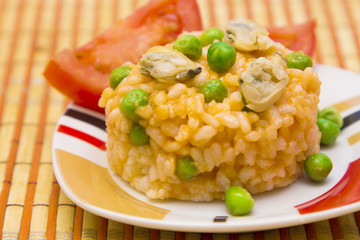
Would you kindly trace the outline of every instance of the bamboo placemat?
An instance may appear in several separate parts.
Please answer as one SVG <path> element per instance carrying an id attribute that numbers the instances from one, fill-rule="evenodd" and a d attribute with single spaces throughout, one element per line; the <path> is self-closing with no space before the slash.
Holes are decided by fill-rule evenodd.
<path id="1" fill-rule="evenodd" d="M 360 239 L 360 212 L 346 215 L 336 218 L 309 224 L 267 231 L 226 234 L 190 233 L 153 230 L 116 222 L 96 216 L 78 207 L 67 198 L 61 190 L 52 172 L 51 145 L 52 137 L 57 121 L 68 102 L 60 93 L 48 86 L 42 75 L 44 67 L 52 53 L 64 48 L 73 48 L 86 42 L 96 34 L 110 26 L 116 19 L 125 17 L 137 7 L 144 4 L 146 0 L 0 0 L 0 154 L 0 226 L 2 239 L 163 239 L 189 240 L 196 239 L 260 239 Z M 231 18 L 250 18 L 263 25 L 285 25 L 299 23 L 312 18 L 317 20 L 317 37 L 316 62 L 341 67 L 360 73 L 360 0 L 198 0 L 205 28 L 212 26 L 223 26 Z"/>

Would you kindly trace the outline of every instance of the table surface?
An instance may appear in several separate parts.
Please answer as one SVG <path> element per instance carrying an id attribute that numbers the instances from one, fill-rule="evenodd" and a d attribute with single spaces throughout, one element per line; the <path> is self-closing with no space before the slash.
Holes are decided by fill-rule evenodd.
<path id="1" fill-rule="evenodd" d="M 336 218 L 304 225 L 258 232 L 224 234 L 190 233 L 153 230 L 116 222 L 91 214 L 72 203 L 62 192 L 52 171 L 51 144 L 53 133 L 58 120 L 69 101 L 47 84 L 41 74 L 51 54 L 64 48 L 73 48 L 87 42 L 95 35 L 105 29 L 118 19 L 127 16 L 137 7 L 144 4 L 146 0 L 0 0 L 0 7 L 0 191 L 0 218 L 1 238 L 6 239 L 157 239 L 310 239 L 360 239 L 360 212 L 353 213 Z M 273 25 L 279 26 L 300 23 L 310 19 L 317 20 L 317 45 L 314 62 L 336 66 L 360 73 L 360 0 L 198 0 L 201 11 L 204 27 L 215 26 L 223 27 L 230 18 L 248 18 L 266 26 Z"/>

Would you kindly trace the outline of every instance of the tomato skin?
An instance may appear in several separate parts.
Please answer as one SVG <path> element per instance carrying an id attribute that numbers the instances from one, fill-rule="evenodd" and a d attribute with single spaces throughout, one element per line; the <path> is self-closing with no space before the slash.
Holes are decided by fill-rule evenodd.
<path id="1" fill-rule="evenodd" d="M 99 96 L 101 96 L 102 90 L 107 87 L 110 73 L 104 74 L 97 71 L 91 66 L 85 66 L 78 61 L 76 59 L 71 50 L 63 50 L 57 54 L 49 61 L 44 73 L 44 75 L 52 86 L 71 99 L 76 103 L 82 106 L 101 112 L 104 110 L 97 106 L 98 104 Z"/>
<path id="2" fill-rule="evenodd" d="M 181 18 L 182 28 L 187 31 L 192 31 L 201 30 L 202 28 L 202 22 L 200 14 L 193 14 L 194 12 L 199 13 L 200 13 L 200 11 L 197 3 L 196 0 L 194 1 L 182 0 L 178 0 L 177 5 L 177 10 L 178 16 L 182 17 Z"/>
<path id="3" fill-rule="evenodd" d="M 48 63 L 44 73 L 44 75 L 48 82 L 62 93 L 71 99 L 77 104 L 103 113 L 103 109 L 98 107 L 98 101 L 103 90 L 109 86 L 109 77 L 112 70 L 128 61 L 136 63 L 145 52 L 151 47 L 155 45 L 162 45 L 174 41 L 183 30 L 190 31 L 198 30 L 202 29 L 202 25 L 199 10 L 197 6 L 196 0 L 151 0 L 148 4 L 138 9 L 130 16 L 123 20 L 118 21 L 115 25 L 111 27 L 83 46 L 73 50 L 63 50 L 52 57 Z"/>
<path id="4" fill-rule="evenodd" d="M 315 30 L 316 22 L 313 20 L 309 20 L 303 23 L 291 26 L 277 27 L 266 27 L 270 34 L 269 37 L 273 40 L 281 43 L 291 50 L 298 51 L 302 51 L 311 57 L 313 55 L 315 48 L 315 41 L 316 39 L 315 34 Z"/>

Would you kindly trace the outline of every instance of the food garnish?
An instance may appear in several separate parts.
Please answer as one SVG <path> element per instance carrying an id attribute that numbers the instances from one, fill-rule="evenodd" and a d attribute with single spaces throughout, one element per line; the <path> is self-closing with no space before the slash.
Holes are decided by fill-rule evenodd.
<path id="1" fill-rule="evenodd" d="M 262 51 L 270 49 L 274 45 L 274 41 L 268 37 L 269 33 L 265 28 L 249 20 L 243 19 L 234 20 L 227 24 L 224 39 L 225 42 L 228 43 L 238 50 L 247 52 L 257 50 Z"/>
<path id="2" fill-rule="evenodd" d="M 236 58 L 236 52 L 234 48 L 230 45 L 224 42 L 219 41 L 221 42 L 216 42 L 212 44 L 209 48 L 207 52 L 207 59 L 210 69 L 218 73 L 220 73 L 224 72 L 228 70 L 234 65 Z"/>
<path id="3" fill-rule="evenodd" d="M 235 185 L 228 188 L 225 193 L 225 203 L 226 207 L 229 212 L 230 213 L 235 216 L 241 216 L 247 214 L 253 209 L 254 205 L 254 200 L 251 195 L 246 189 L 239 186 Z"/>
<path id="4" fill-rule="evenodd" d="M 324 181 L 330 173 L 333 167 L 333 165 L 331 159 L 326 155 L 322 153 L 315 153 L 311 155 L 305 160 L 304 167 L 304 169 L 309 178 L 314 181 L 319 182 Z"/>
<path id="5" fill-rule="evenodd" d="M 246 107 L 256 112 L 262 112 L 279 99 L 285 87 L 289 83 L 289 78 L 285 70 L 281 65 L 266 59 L 264 57 L 260 57 L 252 63 L 248 69 L 244 72 L 242 74 L 240 78 L 240 87 L 247 104 Z"/>
<path id="6" fill-rule="evenodd" d="M 160 46 L 156 46 L 147 51 L 147 53 L 140 59 L 139 63 L 141 67 L 140 71 L 143 75 L 157 79 L 160 82 L 168 82 L 185 81 L 193 78 L 201 72 L 201 67 L 197 67 L 196 64 L 179 51 Z"/>
<path id="7" fill-rule="evenodd" d="M 297 51 L 299 52 L 293 52 L 287 55 L 285 58 L 287 61 L 287 68 L 293 68 L 303 70 L 305 70 L 306 67 L 312 67 L 313 64 L 311 58 L 307 55 L 301 51 Z"/>

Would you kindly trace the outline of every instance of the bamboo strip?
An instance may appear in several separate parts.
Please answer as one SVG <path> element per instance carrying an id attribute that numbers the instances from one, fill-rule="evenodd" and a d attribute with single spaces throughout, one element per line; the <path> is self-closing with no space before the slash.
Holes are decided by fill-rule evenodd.
<path id="1" fill-rule="evenodd" d="M 340 0 L 334 0 L 329 5 L 331 16 L 338 21 L 334 21 L 335 35 L 338 40 L 338 44 L 341 51 L 341 59 L 343 62 L 344 67 L 350 70 L 355 71 L 360 70 L 360 62 L 358 58 L 356 42 L 354 40 L 354 35 L 351 26 L 351 22 L 349 21 L 348 14 L 346 10 L 346 1 Z M 360 42 L 357 43 L 360 45 Z"/>
<path id="2" fill-rule="evenodd" d="M 31 221 L 29 224 L 29 238 L 36 237 L 33 233 L 40 234 L 46 239 L 46 230 L 49 208 L 49 194 L 47 193 L 51 192 L 52 183 L 51 185 L 52 173 L 52 164 L 40 164 L 38 178 L 34 196 L 34 201 L 32 209 L 31 217 Z"/>
<path id="3" fill-rule="evenodd" d="M 21 224 L 20 238 L 24 239 L 28 238 L 29 231 L 33 205 L 36 183 L 37 182 L 40 159 L 42 149 L 43 137 L 45 129 L 46 117 L 48 107 L 49 95 L 49 88 L 47 84 L 45 84 L 45 88 L 41 102 L 42 102 L 41 110 L 39 118 L 40 118 L 38 123 L 36 137 L 34 144 L 34 148 L 33 152 L 32 163 L 30 174 L 28 182 L 28 186 L 25 201 L 25 205 L 22 219 Z M 44 5 L 44 1 L 39 1 L 38 11 L 40 12 L 39 16 L 42 16 Z M 39 25 L 40 22 L 36 22 L 35 24 Z M 30 114 L 35 114 L 32 110 Z"/>
<path id="4" fill-rule="evenodd" d="M 265 0 L 266 13 L 268 18 L 267 17 L 269 25 L 274 25 L 274 23 L 273 10 L 271 8 L 272 4 L 271 4 L 270 0 Z"/>
<path id="5" fill-rule="evenodd" d="M 107 235 L 108 221 L 107 219 L 102 217 L 98 217 L 98 226 L 97 233 L 98 231 L 97 238 L 98 239 L 103 240 L 107 239 Z"/>
<path id="6" fill-rule="evenodd" d="M 209 239 L 218 240 L 229 240 L 229 236 L 231 235 L 224 233 L 225 234 L 215 233 L 213 234 L 211 234 L 211 238 Z"/>
<path id="7" fill-rule="evenodd" d="M 2 233 L 4 234 L 4 238 L 9 233 L 16 233 L 17 237 L 18 237 L 19 228 L 19 224 L 18 224 L 21 220 L 22 213 L 23 209 L 24 199 L 24 195 L 26 187 L 26 183 L 27 175 L 23 172 L 28 172 L 29 166 L 25 164 L 21 164 L 14 167 L 13 174 L 14 180 L 11 185 L 11 189 L 9 193 L 4 219 L 4 223 Z"/>
<path id="8" fill-rule="evenodd" d="M 61 195 L 60 188 L 54 175 L 54 182 L 52 190 L 50 197 L 49 212 L 47 226 L 47 237 L 50 239 L 55 239 L 55 237 L 61 237 L 64 229 L 68 229 L 73 228 L 72 223 L 74 222 L 65 222 L 61 225 L 58 224 L 58 219 L 62 217 L 62 216 L 68 212 L 63 212 L 62 208 L 58 208 L 58 203 L 61 203 L 59 197 L 63 196 Z M 74 22 L 73 26 L 74 26 L 72 34 L 72 43 L 73 49 L 77 44 L 78 35 L 77 37 L 78 28 L 78 22 L 80 7 L 81 5 L 78 0 L 76 5 L 77 7 L 74 12 L 74 16 L 73 20 Z M 62 1 L 58 4 L 60 4 L 62 10 L 73 4 L 66 4 L 65 7 Z M 67 105 L 67 101 L 64 101 L 62 108 L 63 108 Z M 66 209 L 71 216 L 75 213 Z M 65 17 L 64 19 L 66 20 L 69 18 Z M 66 9 L 65 11 L 61 11 L 66 13 Z M 60 11 L 58 8 L 57 11 Z M 68 24 L 67 22 L 64 24 Z M 72 238 L 72 233 L 71 236 Z"/>
<path id="9" fill-rule="evenodd" d="M 108 240 L 120 240 L 124 239 L 124 233 L 125 227 L 123 223 L 118 222 L 109 220 L 108 223 L 108 231 L 107 236 Z"/>
<path id="10" fill-rule="evenodd" d="M 341 227 L 340 227 L 338 218 L 334 218 L 329 220 L 331 229 L 332 235 L 334 239 L 334 240 L 338 240 L 343 239 L 342 230 L 341 232 Z"/>
<path id="11" fill-rule="evenodd" d="M 252 20 L 254 21 L 258 24 L 259 24 L 263 26 L 269 26 L 267 13 L 266 6 L 264 0 L 252 0 L 251 3 L 250 8 L 251 6 Z"/>
<path id="12" fill-rule="evenodd" d="M 355 212 L 354 215 L 356 220 L 357 226 L 360 232 L 360 212 L 358 211 L 359 212 Z M 360 233 L 359 234 L 360 236 Z"/>
<path id="13" fill-rule="evenodd" d="M 344 60 L 341 53 L 342 50 L 339 43 L 338 39 L 336 35 L 336 31 L 333 19 L 334 19 L 334 15 L 333 17 L 330 10 L 329 2 L 327 2 L 324 0 L 322 0 L 322 8 L 324 11 L 327 21 L 330 31 L 331 37 L 335 51 L 336 56 L 338 65 L 339 66 L 342 68 L 345 68 L 345 65 Z"/>
<path id="14" fill-rule="evenodd" d="M 137 226 L 134 226 L 133 231 L 133 238 L 134 240 L 149 239 L 150 235 L 149 229 Z"/>
<path id="15" fill-rule="evenodd" d="M 305 225 L 305 229 L 307 237 L 307 239 L 317 239 L 316 230 L 315 224 L 314 223 L 310 223 Z"/>
<path id="16" fill-rule="evenodd" d="M 92 12 L 94 12 L 94 16 L 93 29 L 92 35 L 95 36 L 97 35 L 99 30 L 99 26 L 100 12 L 101 12 L 100 10 L 102 5 L 101 4 L 102 1 L 100 0 L 95 0 L 94 3 L 94 8 Z"/>
<path id="17" fill-rule="evenodd" d="M 294 23 L 292 16 L 293 13 L 292 13 L 290 9 L 289 2 L 288 0 L 283 0 L 284 11 L 286 16 L 287 22 L 289 25 L 293 25 Z"/>
<path id="18" fill-rule="evenodd" d="M 20 30 L 20 26 L 22 22 L 23 14 L 26 4 L 24 4 L 18 3 L 18 4 L 16 12 L 17 13 L 14 25 L 13 26 L 14 31 L 12 31 L 11 39 L 10 44 L 10 50 L 7 60 L 6 58 L 5 70 L 4 75 L 2 79 L 2 87 L 3 91 L 1 92 L 0 105 L 0 120 L 4 119 L 3 118 L 4 109 L 7 95 L 7 91 L 9 84 L 10 80 L 10 76 L 12 72 L 13 68 L 14 59 L 18 41 L 19 38 L 18 38 Z M 0 221 L 0 228 L 2 227 L 2 223 Z"/>
<path id="19" fill-rule="evenodd" d="M 3 189 L 1 196 L 2 203 L 6 203 L 6 197 L 9 203 L 13 200 L 12 196 L 19 200 L 23 200 L 22 187 L 16 188 L 16 184 L 13 184 L 14 187 L 10 190 L 10 183 L 13 179 L 13 177 L 18 175 L 13 175 L 18 169 L 26 171 L 19 173 L 18 178 L 14 178 L 14 183 L 17 182 L 23 183 L 23 177 L 28 175 L 27 169 L 22 169 L 19 165 L 19 167 L 15 166 L 15 162 L 17 158 L 21 157 L 21 155 L 17 156 L 17 152 L 19 149 L 19 143 L 20 135 L 23 129 L 22 123 L 23 124 L 26 107 L 27 99 L 29 95 L 28 90 L 31 80 L 32 69 L 35 52 L 35 47 L 37 43 L 38 36 L 39 30 L 39 25 L 41 18 L 41 14 L 40 9 L 35 13 L 35 19 L 30 48 L 29 57 L 27 61 L 24 79 L 23 88 L 19 105 L 20 107 L 18 113 L 16 124 L 16 127 L 13 133 L 13 142 L 7 163 L 7 167 L 5 175 L 5 180 L 9 183 L 6 188 Z M 3 218 L 1 218 L 0 226 L 5 234 L 8 230 L 8 226 L 14 223 L 13 217 L 21 217 L 18 210 L 14 212 L 11 207 L 10 210 L 6 209 L 6 215 L 5 222 L 3 222 Z M 3 217 L 4 212 L 2 207 L 1 216 Z M 20 137 L 26 137 L 26 133 Z M 6 220 L 9 216 L 12 220 Z M 11 233 L 14 229 L 10 228 Z M 26 142 L 29 140 L 25 138 Z M 14 213 L 15 216 L 11 215 Z"/>
<path id="20" fill-rule="evenodd" d="M 51 240 L 56 238 L 55 237 L 56 233 L 57 215 L 58 207 L 57 207 L 59 195 L 60 193 L 60 188 L 58 183 L 56 180 L 55 175 L 53 178 L 52 188 L 50 196 L 49 205 L 49 209 L 47 221 L 46 234 L 47 239 Z"/>
<path id="21" fill-rule="evenodd" d="M 281 239 L 281 237 L 279 229 L 272 229 L 274 230 L 269 230 L 264 232 L 264 239 L 268 240 L 272 240 Z"/>
<path id="22" fill-rule="evenodd" d="M 282 240 L 286 240 L 290 239 L 290 234 L 294 231 L 291 231 L 291 228 L 281 228 L 280 230 L 279 228 L 280 238 Z M 292 236 L 291 234 L 291 238 L 294 238 L 293 234 Z"/>
<path id="23" fill-rule="evenodd" d="M 349 214 L 339 217 L 338 218 L 341 229 L 344 239 L 360 240 L 359 230 L 356 224 L 356 222 L 353 214 Z"/>
<path id="24" fill-rule="evenodd" d="M 209 233 L 202 233 L 201 236 L 201 240 L 211 240 L 212 239 L 212 235 Z"/>
<path id="25" fill-rule="evenodd" d="M 75 3 L 75 8 L 73 18 L 73 22 L 72 27 L 73 25 L 72 38 L 72 47 L 73 49 L 77 47 L 78 46 L 79 30 L 79 23 L 82 15 L 82 11 L 80 11 L 82 6 L 82 0 L 76 0 Z"/>
<path id="26" fill-rule="evenodd" d="M 3 22 L 1 21 L 3 20 L 4 12 L 6 8 L 7 4 L 7 2 L 8 1 L 4 0 L 0 2 L 0 26 Z"/>
<path id="27" fill-rule="evenodd" d="M 289 227 L 289 234 L 288 238 L 284 238 L 287 239 L 301 240 L 305 239 L 305 240 L 307 239 L 306 230 L 305 232 L 305 227 L 303 225 L 299 225 L 297 226 Z"/>
<path id="28" fill-rule="evenodd" d="M 64 191 L 60 191 L 58 202 L 58 210 L 56 222 L 56 233 L 55 238 L 60 239 L 72 239 L 73 237 L 74 222 L 75 210 L 75 204 L 71 202 L 68 198 L 63 192 Z"/>
<path id="29" fill-rule="evenodd" d="M 235 240 L 239 239 L 239 234 L 237 233 L 231 233 L 233 234 L 229 234 L 229 240 Z"/>
<path id="30" fill-rule="evenodd" d="M 125 233 L 124 240 L 131 240 L 133 239 L 134 231 L 134 226 L 127 224 L 125 224 L 124 235 Z"/>
<path id="31" fill-rule="evenodd" d="M 114 23 L 118 20 L 118 16 L 119 2 L 118 0 L 113 0 L 112 7 L 112 23 Z"/>
<path id="32" fill-rule="evenodd" d="M 232 0 L 226 0 L 227 11 L 227 15 L 230 20 L 235 19 L 234 14 L 235 16 L 234 11 L 234 4 Z"/>
<path id="33" fill-rule="evenodd" d="M 317 237 L 320 239 L 329 240 L 333 240 L 331 231 L 330 222 L 327 220 L 323 220 L 325 221 L 322 221 L 314 223 L 316 230 Z"/>
<path id="34" fill-rule="evenodd" d="M 200 14 L 202 19 L 203 27 L 205 29 L 211 27 L 210 22 L 210 16 L 209 5 L 207 3 L 208 0 L 198 0 L 199 7 Z"/>
<path id="35" fill-rule="evenodd" d="M 189 232 L 185 233 L 185 240 L 197 240 L 201 239 L 201 234 L 199 233 L 187 233 Z"/>
<path id="36" fill-rule="evenodd" d="M 98 230 L 98 220 L 99 218 L 95 215 L 87 211 L 84 211 L 83 216 L 82 236 L 82 239 L 85 240 L 95 239 L 97 238 Z"/>
<path id="37" fill-rule="evenodd" d="M 225 2 L 223 2 L 215 1 L 214 12 L 214 17 L 215 21 L 214 26 L 217 26 L 221 28 L 224 28 L 228 22 L 232 19 L 230 15 L 228 14 L 229 12 L 229 7 L 232 7 L 229 5 L 225 4 Z"/>
<path id="38" fill-rule="evenodd" d="M 233 11 L 232 9 L 233 14 L 233 18 L 235 19 L 240 18 L 246 18 L 247 13 L 246 12 L 246 8 L 244 6 L 244 0 L 232 0 L 233 6 Z"/>
<path id="39" fill-rule="evenodd" d="M 4 188 L 3 187 L 5 174 L 5 172 L 7 164 L 7 158 L 9 154 L 11 148 L 12 140 L 12 132 L 13 132 L 15 128 L 15 124 L 13 123 L 7 123 L 5 122 L 1 124 L 2 127 L 0 133 L 0 178 L 1 176 L 0 183 L 0 189 Z"/>
<path id="40" fill-rule="evenodd" d="M 264 7 L 265 9 L 263 10 L 264 20 L 262 21 L 266 21 L 268 24 L 265 25 L 282 26 L 286 25 L 287 20 L 286 15 L 284 9 L 284 2 L 280 0 L 266 0 L 264 3 Z"/>
<path id="41" fill-rule="evenodd" d="M 75 23 L 79 26 L 77 28 L 78 34 L 76 42 L 76 46 L 72 47 L 72 48 L 76 47 L 81 46 L 89 42 L 94 37 L 93 33 L 95 28 L 95 24 L 96 12 L 94 12 L 94 10 L 99 12 L 99 9 L 94 9 L 94 6 L 97 2 L 97 0 L 88 0 L 84 1 L 82 0 L 77 4 L 81 4 L 78 7 L 76 3 L 75 5 L 76 8 L 80 7 L 81 11 L 80 15 L 77 20 L 78 22 L 79 23 Z M 98 18 L 99 20 L 99 15 Z"/>
<path id="42" fill-rule="evenodd" d="M 81 239 L 82 232 L 83 214 L 83 209 L 78 206 L 76 206 L 74 224 L 74 232 L 73 239 Z"/>
<path id="43" fill-rule="evenodd" d="M 183 232 L 175 232 L 175 239 L 178 240 L 184 240 L 185 238 L 185 233 Z"/>
<path id="44" fill-rule="evenodd" d="M 356 9 L 356 7 L 352 7 L 349 2 L 349 0 L 345 0 L 344 3 L 346 14 L 345 14 L 348 18 L 351 29 L 352 37 L 356 47 L 357 53 L 357 66 L 355 63 L 355 67 L 351 67 L 351 70 L 355 71 L 360 73 L 360 31 L 358 31 L 356 30 L 360 28 L 358 27 L 360 26 L 356 27 L 356 21 L 354 15 L 355 17 L 357 13 L 355 9 Z M 359 3 L 358 1 L 353 1 L 352 3 L 354 6 L 356 2 Z M 357 9 L 360 9 L 360 4 L 359 4 Z"/>
<path id="45" fill-rule="evenodd" d="M 170 231 L 160 231 L 160 234 L 159 239 L 164 240 L 175 240 L 175 234 L 177 233 Z"/>
<path id="46" fill-rule="evenodd" d="M 149 239 L 152 240 L 159 240 L 160 238 L 160 231 L 155 229 L 150 229 L 149 235 Z"/>
<path id="47" fill-rule="evenodd" d="M 264 238 L 264 231 L 257 231 L 259 232 L 254 232 L 254 240 L 263 240 Z"/>
<path id="48" fill-rule="evenodd" d="M 253 20 L 253 18 L 252 5 L 250 0 L 245 0 L 246 15 L 246 19 L 247 18 L 251 20 Z"/>
<path id="49" fill-rule="evenodd" d="M 317 62 L 322 63 L 323 61 L 322 54 L 319 49 L 319 45 L 318 43 L 320 42 L 318 37 L 318 33 L 316 33 L 316 38 L 315 55 L 315 60 L 316 58 Z M 305 0 L 303 1 L 306 14 L 308 20 L 309 19 L 314 19 L 312 12 L 311 5 L 309 0 Z M 319 27 L 319 25 L 317 21 L 317 30 Z"/>
<path id="50" fill-rule="evenodd" d="M 212 26 L 217 26 L 217 23 L 215 17 L 216 17 L 215 15 L 214 4 L 214 0 L 209 0 L 207 1 L 209 16 L 209 25 Z"/>
<path id="51" fill-rule="evenodd" d="M 237 239 L 242 240 L 250 240 L 254 239 L 254 233 L 240 233 L 239 236 L 239 238 Z"/>
<path id="52" fill-rule="evenodd" d="M 103 31 L 113 24 L 112 17 L 112 13 L 111 15 L 112 9 L 112 2 L 109 0 L 105 1 L 101 1 L 101 5 L 100 12 L 101 17 L 99 19 L 99 33 Z M 125 4 L 122 4 L 121 10 L 125 11 L 124 12 L 124 14 L 126 14 L 131 11 L 129 10 L 131 9 L 127 9 Z M 127 1 L 121 1 L 121 3 L 125 2 L 129 2 Z"/>
<path id="53" fill-rule="evenodd" d="M 44 224 L 44 219 L 47 219 L 48 207 L 47 205 L 38 205 L 34 204 L 32 211 L 31 224 L 31 228 L 29 232 L 28 239 L 35 239 L 39 240 L 41 239 L 45 240 L 46 238 L 46 228 L 46 224 Z M 21 239 L 25 239 L 23 238 L 18 238 Z"/>

